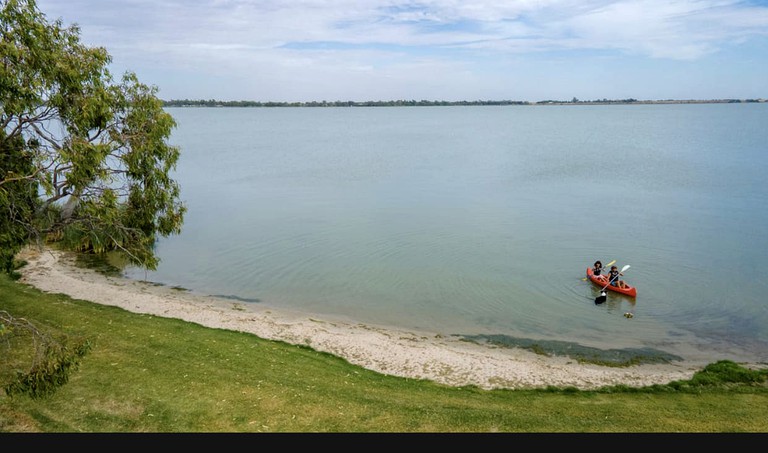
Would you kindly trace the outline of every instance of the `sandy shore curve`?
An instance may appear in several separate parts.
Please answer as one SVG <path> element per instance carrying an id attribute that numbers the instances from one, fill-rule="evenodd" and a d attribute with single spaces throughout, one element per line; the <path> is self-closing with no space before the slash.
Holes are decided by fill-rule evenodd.
<path id="1" fill-rule="evenodd" d="M 119 307 L 131 312 L 181 319 L 204 326 L 251 333 L 261 338 L 302 345 L 343 358 L 353 364 L 385 374 L 417 379 L 424 379 L 451 386 L 473 385 L 486 389 L 504 388 L 514 389 L 570 386 L 586 390 L 617 384 L 639 387 L 691 378 L 701 367 L 691 363 L 639 365 L 621 368 L 579 363 L 571 358 L 560 356 L 545 356 L 520 348 L 497 347 L 462 341 L 460 337 L 445 336 L 436 333 L 408 331 L 361 324 L 302 313 L 196 294 L 186 291 L 120 277 L 110 277 L 75 265 L 74 255 L 50 249 L 28 248 L 19 257 L 29 263 L 19 270 L 22 274 L 20 281 L 46 292 L 64 294 L 73 298 Z"/>

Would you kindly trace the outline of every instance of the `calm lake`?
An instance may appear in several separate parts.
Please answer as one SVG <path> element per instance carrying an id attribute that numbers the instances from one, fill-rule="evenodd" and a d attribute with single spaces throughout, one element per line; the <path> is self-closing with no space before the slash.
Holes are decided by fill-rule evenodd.
<path id="1" fill-rule="evenodd" d="M 495 335 L 571 342 L 598 348 L 652 348 L 691 358 L 768 361 L 768 181 L 768 103 L 750 104 L 276 108 L 168 108 L 178 123 L 170 142 L 183 150 L 175 175 L 189 209 L 181 234 L 161 240 L 156 249 L 162 261 L 157 271 L 127 268 L 126 276 L 252 303 L 353 320 L 361 323 L 458 335 Z M 594 304 L 599 289 L 583 278 L 595 259 L 630 266 L 623 279 L 639 289 L 636 299 L 609 292 L 605 304 Z"/>

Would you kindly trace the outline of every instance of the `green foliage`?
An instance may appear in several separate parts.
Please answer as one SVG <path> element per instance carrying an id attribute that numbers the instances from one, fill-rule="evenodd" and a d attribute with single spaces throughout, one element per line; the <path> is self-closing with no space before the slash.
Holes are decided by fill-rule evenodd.
<path id="1" fill-rule="evenodd" d="M 158 262 L 153 249 L 157 237 L 180 233 L 186 208 L 180 200 L 180 186 L 170 177 L 181 152 L 166 142 L 176 124 L 156 96 L 157 88 L 141 84 L 134 73 L 126 72 L 117 83 L 107 69 L 112 59 L 104 48 L 83 46 L 77 25 L 65 27 L 60 19 L 50 22 L 38 8 L 34 0 L 7 0 L 0 10 L 0 99 L 2 132 L 0 140 L 4 161 L 0 162 L 0 208 L 13 207 L 18 215 L 0 222 L 0 263 L 6 271 L 20 247 L 34 239 L 60 241 L 65 247 L 75 250 L 99 253 L 112 250 L 122 251 L 133 264 L 154 270 Z M 34 202 L 20 196 L 35 193 Z"/>
<path id="2" fill-rule="evenodd" d="M 81 359 L 91 348 L 91 343 L 85 339 L 70 348 L 57 343 L 48 345 L 43 354 L 44 358 L 36 362 L 34 366 L 27 372 L 17 371 L 16 378 L 5 387 L 6 394 L 10 396 L 26 394 L 33 398 L 40 398 L 50 396 L 60 387 L 68 382 L 71 372 L 77 369 Z"/>
<path id="3" fill-rule="evenodd" d="M 725 390 L 743 391 L 748 387 L 765 387 L 768 380 L 768 369 L 751 369 L 729 360 L 721 360 L 710 364 L 697 373 L 689 380 L 673 381 L 667 384 L 658 384 L 641 388 L 619 385 L 608 387 L 601 389 L 602 392 L 613 393 L 692 393 L 697 394 L 708 390 L 727 391 Z"/>
<path id="4" fill-rule="evenodd" d="M 746 368 L 730 360 L 721 360 L 708 365 L 703 369 L 695 374 L 690 380 L 682 381 L 675 381 L 663 386 L 654 386 L 653 391 L 698 392 L 709 389 L 742 389 L 746 386 L 765 386 L 766 380 L 768 380 L 768 369 L 763 369 L 755 370 Z"/>
<path id="5" fill-rule="evenodd" d="M 85 339 L 65 334 L 55 335 L 56 329 L 42 328 L 25 318 L 17 317 L 4 310 L 0 310 L 0 336 L 3 361 L 5 366 L 0 369 L 0 380 L 3 384 L 6 394 L 10 396 L 24 394 L 34 398 L 50 396 L 60 387 L 68 382 L 71 373 L 78 367 L 80 360 L 91 348 L 91 342 Z"/>
<path id="6" fill-rule="evenodd" d="M 0 180 L 5 181 L 0 187 L 0 217 L 0 271 L 8 274 L 17 279 L 20 275 L 14 271 L 14 257 L 29 240 L 33 230 L 29 222 L 38 205 L 38 201 L 36 193 L 36 184 L 20 176 L 34 171 L 31 155 L 24 150 L 24 143 L 21 137 L 7 138 L 4 130 L 0 130 Z"/>
<path id="7" fill-rule="evenodd" d="M 768 369 L 758 370 L 754 370 L 748 369 L 732 361 L 726 360 L 722 360 L 717 362 L 710 364 L 700 371 L 696 373 L 690 381 L 690 385 L 695 386 L 719 386 L 731 384 L 747 384 L 749 385 L 765 383 L 768 378 Z"/>

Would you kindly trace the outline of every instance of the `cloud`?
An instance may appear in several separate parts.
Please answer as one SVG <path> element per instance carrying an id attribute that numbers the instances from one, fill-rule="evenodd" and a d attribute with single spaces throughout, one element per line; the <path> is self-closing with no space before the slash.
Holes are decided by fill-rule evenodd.
<path id="1" fill-rule="evenodd" d="M 61 17 L 65 23 L 79 23 L 85 43 L 107 47 L 117 67 L 148 74 L 170 93 L 178 94 L 165 79 L 164 73 L 179 78 L 194 73 L 200 84 L 209 76 L 205 92 L 224 93 L 226 89 L 209 85 L 222 76 L 232 83 L 255 79 L 271 85 L 282 79 L 305 85 L 294 91 L 308 96 L 315 85 L 317 96 L 350 93 L 365 97 L 364 91 L 399 80 L 433 93 L 430 82 L 441 80 L 446 94 L 455 89 L 467 94 L 485 90 L 461 88 L 460 83 L 499 83 L 499 73 L 544 62 L 571 60 L 576 68 L 588 61 L 654 65 L 654 61 L 687 63 L 703 61 L 718 55 L 754 49 L 765 52 L 768 32 L 768 8 L 764 3 L 720 0 L 534 0 L 509 2 L 444 0 L 422 1 L 351 0 L 323 1 L 170 0 L 107 2 L 99 0 L 44 0 L 37 3 L 49 17 Z M 251 97 L 264 96 L 252 82 Z M 411 91 L 410 87 L 401 86 L 390 93 Z M 414 80 L 413 71 L 420 71 L 423 77 Z"/>

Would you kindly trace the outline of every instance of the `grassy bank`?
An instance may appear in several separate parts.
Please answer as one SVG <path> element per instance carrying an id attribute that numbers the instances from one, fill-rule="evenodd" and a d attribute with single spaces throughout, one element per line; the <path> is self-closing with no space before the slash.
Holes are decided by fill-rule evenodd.
<path id="1" fill-rule="evenodd" d="M 41 330 L 69 342 L 87 339 L 91 347 L 65 385 L 49 396 L 37 398 L 0 392 L 0 431 L 5 432 L 365 432 L 740 432 L 768 432 L 768 390 L 765 371 L 751 372 L 731 363 L 726 374 L 708 373 L 688 381 L 641 389 L 615 387 L 594 391 L 552 388 L 541 390 L 483 390 L 473 387 L 447 387 L 429 382 L 383 375 L 352 365 L 337 357 L 304 347 L 261 339 L 254 335 L 204 327 L 179 320 L 131 313 L 118 308 L 44 293 L 0 275 L 0 310 L 30 321 Z M 4 388 L 16 369 L 30 362 L 3 342 L 0 346 L 0 383 Z M 729 376 L 750 377 L 742 382 L 729 382 Z"/>

